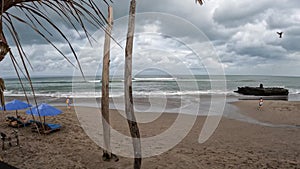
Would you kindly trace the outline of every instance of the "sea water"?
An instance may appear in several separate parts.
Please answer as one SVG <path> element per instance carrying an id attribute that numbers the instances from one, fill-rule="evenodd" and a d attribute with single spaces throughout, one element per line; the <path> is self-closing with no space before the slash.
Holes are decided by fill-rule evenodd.
<path id="1" fill-rule="evenodd" d="M 239 87 L 244 86 L 258 86 L 262 84 L 266 87 L 283 87 L 289 89 L 289 96 L 293 99 L 299 99 L 300 91 L 300 77 L 274 76 L 226 75 L 225 78 L 218 76 L 194 75 L 196 76 L 173 76 L 171 77 L 155 76 L 133 77 L 133 96 L 147 96 L 151 95 L 158 96 L 162 95 L 167 96 L 178 96 L 198 94 L 204 95 L 219 94 L 224 93 L 228 95 L 236 96 L 237 94 L 233 92 Z M 82 77 L 72 78 L 74 77 L 32 77 L 32 82 L 36 95 L 40 96 L 61 97 L 67 97 L 67 96 L 80 98 L 101 97 L 101 77 L 86 77 L 85 81 Z M 6 89 L 5 94 L 7 96 L 23 96 L 24 93 L 19 81 L 17 78 L 5 78 Z M 110 91 L 111 97 L 115 97 L 123 95 L 123 81 L 122 77 L 113 77 L 110 82 Z M 217 85 L 220 78 L 220 82 L 225 79 L 226 86 L 224 86 L 224 90 L 220 91 L 219 89 L 213 89 L 211 85 L 213 81 Z M 32 93 L 29 83 L 26 79 L 22 79 L 25 89 L 29 94 Z M 95 89 L 93 91 L 84 89 L 90 89 L 91 88 Z"/>
<path id="2" fill-rule="evenodd" d="M 223 103 L 238 100 L 239 94 L 234 92 L 238 87 L 245 86 L 258 86 L 262 84 L 266 87 L 280 87 L 287 88 L 289 92 L 288 100 L 293 101 L 300 101 L 300 77 L 275 76 L 239 75 L 215 76 L 200 75 L 186 76 L 182 75 L 174 76 L 152 75 L 136 76 L 132 79 L 133 83 L 133 95 L 135 103 L 135 110 L 143 112 L 184 112 L 188 114 L 207 114 L 213 102 Z M 56 105 L 64 105 L 66 96 L 77 100 L 77 105 L 84 106 L 100 106 L 92 103 L 99 103 L 101 95 L 101 77 L 86 77 L 85 79 L 81 77 L 33 77 L 31 80 L 35 94 L 38 98 L 38 102 L 44 102 Z M 23 88 L 18 78 L 5 78 L 6 91 L 5 92 L 6 100 L 16 97 L 24 97 L 24 89 L 29 97 L 33 94 L 30 84 L 27 79 L 22 79 Z M 111 100 L 110 107 L 113 108 L 124 110 L 124 79 L 119 75 L 118 77 L 111 77 L 109 86 L 110 90 L 110 96 Z M 217 111 L 212 113 L 218 114 Z"/>

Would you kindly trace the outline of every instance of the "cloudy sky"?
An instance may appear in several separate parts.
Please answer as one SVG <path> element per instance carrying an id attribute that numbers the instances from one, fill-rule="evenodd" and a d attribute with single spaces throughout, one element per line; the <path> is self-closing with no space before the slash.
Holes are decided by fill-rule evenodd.
<path id="1" fill-rule="evenodd" d="M 133 61 L 135 74 L 148 70 L 158 70 L 172 74 L 185 74 L 189 73 L 210 74 L 218 74 L 223 73 L 227 74 L 266 75 L 279 75 L 300 76 L 300 0 L 262 0 L 258 1 L 248 0 L 206 0 L 203 6 L 198 5 L 192 0 L 147 0 L 137 1 L 137 19 Z M 23 39 L 23 45 L 33 67 L 31 74 L 36 76 L 45 75 L 72 75 L 75 69 L 52 47 L 23 25 L 19 24 L 18 29 Z M 84 72 L 89 75 L 100 74 L 102 63 L 104 32 L 93 28 L 89 28 L 95 39 L 90 46 L 86 39 L 81 36 L 69 26 L 58 20 L 57 24 L 71 41 L 79 56 Z M 129 5 L 129 0 L 115 0 L 113 5 L 114 9 L 114 24 L 113 37 L 121 46 L 112 41 L 111 60 L 112 74 L 122 74 L 123 67 Z M 0 76 L 10 76 L 15 74 L 10 59 L 7 57 L 0 65 Z M 54 36 L 53 41 L 65 52 L 72 62 L 76 63 L 68 47 L 67 43 L 60 38 Z M 282 39 L 275 32 L 284 32 Z"/>

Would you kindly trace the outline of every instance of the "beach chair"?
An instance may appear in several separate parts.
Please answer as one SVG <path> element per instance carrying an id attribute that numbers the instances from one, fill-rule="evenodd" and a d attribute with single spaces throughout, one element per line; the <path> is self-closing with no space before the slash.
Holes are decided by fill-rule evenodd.
<path id="1" fill-rule="evenodd" d="M 32 132 L 39 132 L 43 134 L 48 134 L 53 132 L 58 131 L 61 129 L 61 125 L 59 124 L 43 123 L 39 121 L 34 121 L 32 120 L 30 121 L 36 125 L 35 127 L 32 127 Z M 43 126 L 44 124 L 44 128 Z"/>
<path id="2" fill-rule="evenodd" d="M 6 116 L 6 121 L 8 124 L 8 126 L 16 128 L 19 128 L 29 126 L 31 124 L 30 121 L 23 121 L 22 119 L 14 117 L 15 116 L 8 116 L 7 118 Z"/>

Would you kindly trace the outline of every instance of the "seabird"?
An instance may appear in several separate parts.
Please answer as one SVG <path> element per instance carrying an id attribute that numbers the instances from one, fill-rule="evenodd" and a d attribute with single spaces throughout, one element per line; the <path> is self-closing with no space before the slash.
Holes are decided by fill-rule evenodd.
<path id="1" fill-rule="evenodd" d="M 282 38 L 283 32 L 277 32 L 277 33 L 279 36 L 279 38 Z"/>

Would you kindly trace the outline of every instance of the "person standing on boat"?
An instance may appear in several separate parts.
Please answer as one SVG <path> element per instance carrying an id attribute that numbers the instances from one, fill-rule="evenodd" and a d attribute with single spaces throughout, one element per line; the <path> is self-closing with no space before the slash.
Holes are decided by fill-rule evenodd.
<path id="1" fill-rule="evenodd" d="M 259 101 L 259 105 L 258 110 L 261 110 L 263 105 L 263 98 L 261 97 Z"/>

